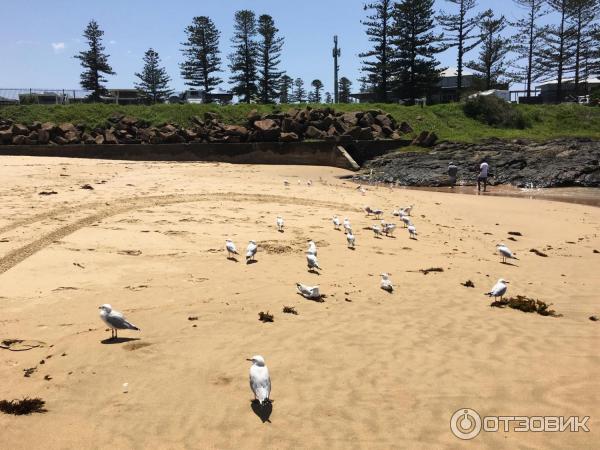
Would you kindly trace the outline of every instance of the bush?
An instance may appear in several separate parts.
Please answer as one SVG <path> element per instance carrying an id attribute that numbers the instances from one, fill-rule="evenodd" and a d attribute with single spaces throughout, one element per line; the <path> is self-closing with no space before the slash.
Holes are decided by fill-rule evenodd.
<path id="1" fill-rule="evenodd" d="M 465 115 L 469 117 L 491 126 L 503 128 L 514 128 L 523 129 L 530 126 L 530 121 L 521 111 L 511 104 L 494 96 L 480 96 L 467 100 L 463 107 Z"/>

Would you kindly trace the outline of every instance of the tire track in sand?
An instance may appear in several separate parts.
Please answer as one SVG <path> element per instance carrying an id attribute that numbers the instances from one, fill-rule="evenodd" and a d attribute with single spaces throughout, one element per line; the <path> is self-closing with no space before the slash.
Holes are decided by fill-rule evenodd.
<path id="1" fill-rule="evenodd" d="M 362 211 L 355 207 L 349 208 L 347 204 L 314 200 L 306 198 L 273 195 L 227 193 L 208 193 L 205 194 L 171 195 L 159 196 L 137 197 L 114 199 L 104 203 L 100 202 L 91 203 L 70 207 L 60 208 L 17 221 L 2 228 L 0 232 L 15 229 L 21 226 L 30 225 L 37 222 L 67 214 L 80 212 L 94 208 L 96 212 L 45 234 L 28 244 L 13 250 L 0 258 L 0 275 L 46 247 L 82 228 L 89 226 L 106 218 L 133 210 L 151 207 L 182 203 L 187 203 L 216 200 L 224 201 L 292 204 L 300 206 L 313 206 L 343 210 Z"/>

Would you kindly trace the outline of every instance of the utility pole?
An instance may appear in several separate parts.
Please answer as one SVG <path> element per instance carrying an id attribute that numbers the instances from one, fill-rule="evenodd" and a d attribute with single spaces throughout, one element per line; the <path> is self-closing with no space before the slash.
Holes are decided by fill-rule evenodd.
<path id="1" fill-rule="evenodd" d="M 338 59 L 341 55 L 341 49 L 338 48 L 338 39 L 337 34 L 334 38 L 334 46 L 333 50 L 334 66 L 334 102 L 335 104 L 339 103 L 339 95 L 338 74 L 339 70 Z"/>

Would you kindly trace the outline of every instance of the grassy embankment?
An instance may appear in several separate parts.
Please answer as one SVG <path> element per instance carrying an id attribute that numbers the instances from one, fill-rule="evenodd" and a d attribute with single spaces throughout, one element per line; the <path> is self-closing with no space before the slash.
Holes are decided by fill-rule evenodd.
<path id="1" fill-rule="evenodd" d="M 472 142 L 491 137 L 507 139 L 519 138 L 541 140 L 563 137 L 586 137 L 600 139 L 600 108 L 570 104 L 556 105 L 516 105 L 527 118 L 530 126 L 524 129 L 495 128 L 466 117 L 460 104 L 433 105 L 424 108 L 387 104 L 341 104 L 334 108 L 339 111 L 354 111 L 372 109 L 381 109 L 391 114 L 399 121 L 406 121 L 418 132 L 424 130 L 435 131 L 442 140 Z M 261 112 L 283 111 L 300 106 L 296 105 L 235 105 L 227 106 L 205 105 L 165 105 L 143 106 L 134 105 L 126 106 L 98 104 L 81 104 L 79 105 L 55 106 L 36 105 L 4 107 L 0 109 L 0 118 L 7 118 L 26 124 L 36 121 L 71 122 L 85 125 L 88 129 L 104 125 L 107 119 L 116 112 L 147 120 L 153 125 L 168 122 L 186 126 L 193 115 L 201 115 L 206 111 L 217 112 L 225 123 L 243 124 L 249 111 L 256 108 Z M 317 107 L 323 105 L 311 105 Z"/>

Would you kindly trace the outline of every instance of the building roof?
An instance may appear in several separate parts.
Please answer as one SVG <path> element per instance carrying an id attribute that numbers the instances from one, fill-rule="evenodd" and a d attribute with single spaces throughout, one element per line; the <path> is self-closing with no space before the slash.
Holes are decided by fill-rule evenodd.
<path id="1" fill-rule="evenodd" d="M 458 69 L 454 67 L 450 67 L 440 72 L 440 76 L 444 78 L 445 77 L 457 77 L 458 75 Z M 470 76 L 474 75 L 474 73 L 464 69 L 462 71 L 462 76 Z"/>
<path id="2" fill-rule="evenodd" d="M 582 78 L 578 81 L 581 83 L 594 84 L 600 84 L 600 76 L 595 75 L 586 78 Z M 538 84 L 538 86 L 545 86 L 549 85 L 558 84 L 558 80 L 549 80 Z M 575 78 L 571 77 L 572 78 L 564 78 L 562 79 L 562 83 L 570 83 L 574 82 Z"/>

